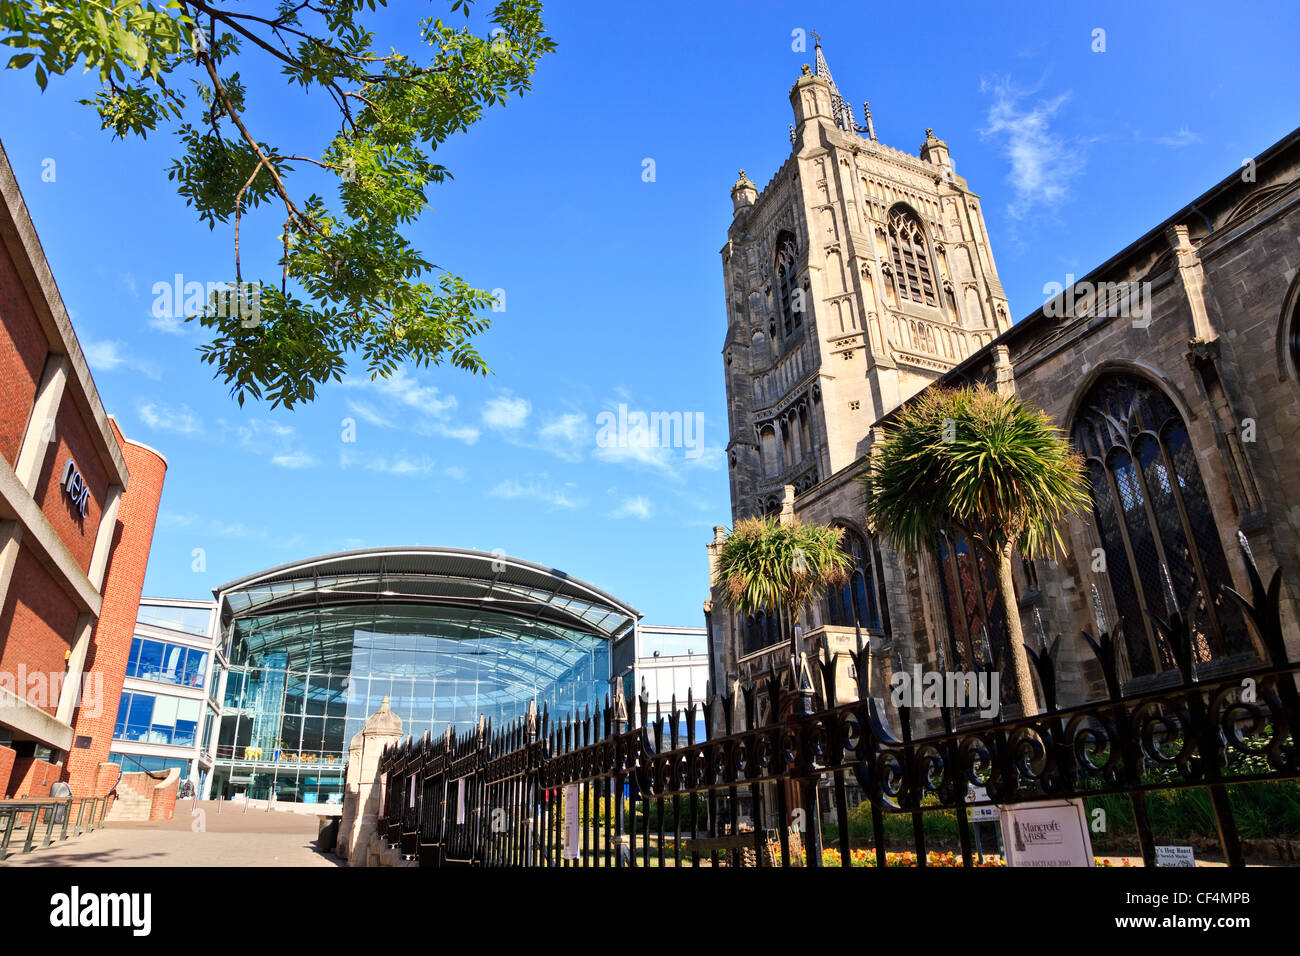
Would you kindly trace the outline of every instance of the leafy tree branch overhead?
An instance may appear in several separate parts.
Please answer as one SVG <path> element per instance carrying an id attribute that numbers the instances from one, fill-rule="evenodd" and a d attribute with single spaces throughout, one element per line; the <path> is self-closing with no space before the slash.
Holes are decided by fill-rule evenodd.
<path id="1" fill-rule="evenodd" d="M 359 355 L 371 377 L 387 377 L 403 362 L 452 365 L 478 375 L 489 371 L 473 341 L 488 325 L 492 295 L 425 259 L 403 234 L 428 206 L 427 189 L 451 175 L 431 158 L 442 141 L 471 127 L 488 108 L 529 90 L 538 59 L 556 48 L 544 27 L 540 0 L 501 0 L 488 16 L 488 36 L 479 36 L 467 25 L 472 0 L 450 0 L 448 12 L 467 18 L 460 26 L 429 16 L 417 24 L 424 44 L 418 55 L 380 49 L 365 21 L 385 0 L 286 0 L 251 13 L 242 5 L 201 0 L 48 2 L 0 0 L 0 41 L 13 51 L 8 68 L 30 69 L 41 88 L 78 65 L 97 72 L 101 88 L 86 104 L 96 109 L 104 128 L 123 138 L 172 127 L 181 146 L 167 176 L 208 227 L 229 226 L 233 241 L 232 283 L 250 290 L 240 301 L 257 301 L 256 320 L 214 299 L 196 320 L 212 333 L 200 352 L 242 405 L 246 395 L 288 407 L 315 399 L 318 384 L 341 379 L 350 357 Z M 332 101 L 339 122 L 322 151 L 276 140 L 277 129 L 253 129 L 245 110 L 255 93 L 240 77 L 254 58 L 268 58 L 303 95 L 322 90 Z M 282 251 L 276 274 L 266 265 L 241 262 L 240 239 L 251 209 L 271 206 Z M 303 191 L 293 173 L 307 168 L 327 171 L 337 179 L 337 202 Z"/>

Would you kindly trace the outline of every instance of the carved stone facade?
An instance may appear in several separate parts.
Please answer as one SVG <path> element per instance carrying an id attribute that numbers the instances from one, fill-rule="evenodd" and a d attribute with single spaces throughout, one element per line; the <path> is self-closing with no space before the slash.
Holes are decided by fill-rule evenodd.
<path id="1" fill-rule="evenodd" d="M 1235 533 L 1242 528 L 1264 573 L 1283 567 L 1287 638 L 1299 650 L 1297 602 L 1300 592 L 1300 361 L 1300 185 L 1300 132 L 1291 135 L 1013 327 L 996 272 L 978 199 L 952 170 L 947 147 L 929 131 L 918 157 L 890 149 L 855 124 L 817 50 L 817 70 L 806 70 L 793 87 L 792 155 L 761 193 L 743 173 L 732 191 L 734 218 L 722 253 L 728 310 L 724 357 L 728 405 L 732 519 L 766 513 L 843 526 L 859 541 L 868 593 L 858 602 L 873 652 L 871 694 L 884 697 L 888 673 L 898 666 L 946 669 L 996 654 L 1000 628 L 994 603 L 980 588 L 981 569 L 957 541 L 926 555 L 897 555 L 865 528 L 860 483 L 874 441 L 899 405 L 932 383 L 951 386 L 980 381 L 1042 407 L 1091 454 L 1090 473 L 1101 494 L 1094 517 L 1070 522 L 1064 562 L 1016 565 L 1022 622 L 1028 642 L 1062 636 L 1058 660 L 1063 702 L 1101 696 L 1100 675 L 1078 631 L 1096 631 L 1097 602 L 1108 625 L 1122 616 L 1133 630 L 1125 664 L 1129 680 L 1159 683 L 1167 670 L 1139 607 L 1162 608 L 1154 581 L 1181 602 L 1197 589 L 1216 592 L 1201 614 L 1205 671 L 1256 648 L 1217 587 L 1247 588 Z M 788 662 L 788 648 L 734 618 L 715 587 L 708 605 L 715 676 L 720 683 Z M 852 646 L 857 636 L 832 597 L 801 620 L 809 655 Z M 723 530 L 719 527 L 709 547 L 711 573 Z"/>
<path id="2" fill-rule="evenodd" d="M 816 71 L 806 68 L 789 93 L 794 115 L 791 155 L 761 193 L 743 172 L 732 190 L 734 217 L 722 252 L 727 304 L 727 333 L 723 349 L 729 414 L 728 456 L 733 520 L 759 514 L 781 514 L 787 488 L 794 488 L 793 513 L 803 520 L 842 523 L 866 539 L 858 484 L 874 422 L 1009 328 L 1009 308 L 997 274 L 978 197 L 954 171 L 947 145 L 929 130 L 917 156 L 880 144 L 871 125 L 858 127 L 837 89 L 818 45 Z M 712 602 L 717 679 L 729 678 L 769 663 L 770 655 L 739 651 L 722 601 Z M 889 631 L 909 632 L 904 574 L 892 558 L 879 566 L 889 609 L 871 630 L 879 647 L 887 647 Z M 843 643 L 844 635 L 814 612 L 809 647 Z"/>

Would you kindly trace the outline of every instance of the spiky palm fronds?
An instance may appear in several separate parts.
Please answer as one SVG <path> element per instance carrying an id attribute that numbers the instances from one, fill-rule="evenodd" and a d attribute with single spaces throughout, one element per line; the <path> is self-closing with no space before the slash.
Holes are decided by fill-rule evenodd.
<path id="1" fill-rule="evenodd" d="M 1036 712 L 1037 704 L 1024 643 L 1010 560 L 1016 547 L 1028 559 L 1064 551 L 1058 525 L 1068 515 L 1085 513 L 1091 504 L 1082 460 L 1049 417 L 1014 395 L 1004 397 L 980 384 L 973 388 L 928 390 L 899 410 L 862 481 L 866 487 L 868 516 L 877 529 L 901 548 L 927 554 L 941 533 L 957 531 L 992 560 L 1008 643 L 1012 684 L 1025 713 Z M 1054 698 L 1045 685 L 1049 706 Z"/>
<path id="2" fill-rule="evenodd" d="M 852 558 L 839 547 L 843 529 L 795 522 L 783 525 L 771 518 L 750 518 L 739 520 L 719 550 L 716 571 L 717 582 L 723 585 L 728 607 L 745 614 L 785 609 L 793 616 L 804 610 L 829 587 L 843 582 L 852 564 Z"/>
<path id="3" fill-rule="evenodd" d="M 1073 452 L 1064 434 L 1044 412 L 1030 407 L 1017 396 L 1002 396 L 981 385 L 973 388 L 928 390 L 900 410 L 862 482 L 867 488 L 869 516 L 878 529 L 900 547 L 926 551 L 942 530 L 957 530 L 992 556 L 1014 546 L 1030 559 L 1063 551 L 1058 525 L 1067 515 L 1083 513 L 1091 506 L 1081 457 Z"/>

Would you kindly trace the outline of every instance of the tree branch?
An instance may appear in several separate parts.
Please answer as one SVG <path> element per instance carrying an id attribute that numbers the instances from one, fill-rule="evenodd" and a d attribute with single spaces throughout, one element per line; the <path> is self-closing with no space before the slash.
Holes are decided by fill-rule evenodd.
<path id="1" fill-rule="evenodd" d="M 246 141 L 258 156 L 267 169 L 272 178 L 276 189 L 292 218 L 308 227 L 318 231 L 316 226 L 300 212 L 290 197 L 279 174 L 257 142 L 248 131 L 234 107 L 214 67 L 210 56 L 202 52 L 199 57 L 203 62 L 212 81 L 216 92 L 232 121 L 240 131 Z"/>

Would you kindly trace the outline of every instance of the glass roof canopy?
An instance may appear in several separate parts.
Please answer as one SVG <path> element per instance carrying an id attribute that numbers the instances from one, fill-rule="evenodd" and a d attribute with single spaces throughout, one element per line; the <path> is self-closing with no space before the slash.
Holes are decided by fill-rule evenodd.
<path id="1" fill-rule="evenodd" d="M 381 608 L 385 605 L 429 605 L 483 612 L 463 622 L 479 631 L 496 632 L 501 636 L 520 637 L 523 621 L 530 621 L 540 637 L 563 638 L 568 631 L 613 641 L 632 628 L 641 614 L 607 593 L 555 569 L 495 553 L 450 548 L 408 547 L 341 552 L 276 567 L 228 583 L 213 591 L 220 603 L 223 633 L 236 620 L 281 616 L 276 625 L 292 629 L 293 611 L 302 611 L 302 627 L 318 626 L 313 611 L 326 607 L 359 604 Z"/>

